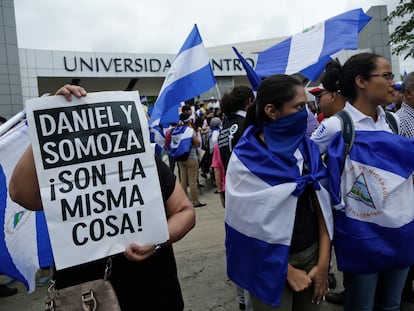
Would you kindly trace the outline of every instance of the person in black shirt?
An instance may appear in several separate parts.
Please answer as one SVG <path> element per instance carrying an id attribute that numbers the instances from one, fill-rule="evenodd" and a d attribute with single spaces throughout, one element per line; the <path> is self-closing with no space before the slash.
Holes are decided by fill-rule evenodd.
<path id="1" fill-rule="evenodd" d="M 113 256 L 112 271 L 110 279 L 118 298 L 122 310 L 167 310 L 180 311 L 184 309 L 184 304 L 178 279 L 175 260 L 171 244 L 179 240 L 187 234 L 195 225 L 195 212 L 180 184 L 167 166 L 156 156 L 156 163 L 162 193 L 170 240 L 160 248 L 153 245 L 147 245 L 143 246 L 132 243 L 127 247 L 124 253 Z M 16 165 L 10 184 L 10 195 L 12 199 L 24 207 L 31 210 L 43 210 L 31 145 Z M 107 259 L 106 258 L 89 263 L 84 264 L 55 272 L 56 289 L 62 288 L 92 280 L 102 278 Z M 73 95 L 78 97 L 86 96 L 85 90 L 77 86 L 66 85 L 58 91 L 56 95 L 64 95 L 69 101 Z"/>
<path id="2" fill-rule="evenodd" d="M 225 93 L 221 101 L 222 112 L 225 116 L 222 130 L 218 137 L 218 141 L 221 158 L 225 168 L 226 169 L 232 151 L 243 133 L 245 119 L 247 110 L 254 100 L 254 95 L 252 89 L 246 86 L 237 86 L 232 89 L 231 93 Z"/>

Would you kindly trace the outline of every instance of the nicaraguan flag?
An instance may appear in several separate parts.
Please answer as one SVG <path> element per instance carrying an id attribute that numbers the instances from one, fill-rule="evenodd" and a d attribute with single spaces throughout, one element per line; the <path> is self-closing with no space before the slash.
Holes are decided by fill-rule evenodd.
<path id="1" fill-rule="evenodd" d="M 303 191 L 307 185 L 312 185 L 316 191 L 322 210 L 330 237 L 332 238 L 333 226 L 329 194 L 327 190 L 320 186 L 319 181 L 327 177 L 327 172 L 321 161 L 318 148 L 306 137 L 295 154 L 297 161 L 293 166 L 289 166 L 273 153 L 259 143 L 255 137 L 257 131 L 256 127 L 249 127 L 236 146 L 230 159 L 226 176 L 226 203 L 225 216 L 227 271 L 229 278 L 234 282 L 261 300 L 273 306 L 279 306 L 287 275 L 289 250 L 294 223 L 298 197 Z M 302 176 L 304 160 L 310 173 Z"/>
<path id="2" fill-rule="evenodd" d="M 175 159 L 180 157 L 187 153 L 191 150 L 192 146 L 192 142 L 193 130 L 187 126 L 180 126 L 175 128 L 174 128 L 171 135 L 170 150 L 170 155 Z"/>
<path id="3" fill-rule="evenodd" d="M 253 91 L 257 91 L 258 88 L 261 82 L 261 78 L 260 78 L 252 67 L 247 61 L 239 52 L 235 47 L 232 47 L 234 51 L 238 57 L 242 65 L 245 70 L 249 81 L 253 90 Z"/>
<path id="4" fill-rule="evenodd" d="M 414 248 L 411 243 L 414 239 L 414 190 L 412 176 L 414 169 L 414 140 L 383 131 L 378 132 L 366 131 L 355 131 L 355 139 L 350 154 L 346 159 L 343 171 L 342 166 L 344 155 L 344 143 L 341 132 L 336 133 L 328 148 L 329 183 L 334 206 L 337 210 L 335 214 L 335 225 L 334 242 L 338 268 L 342 271 L 362 273 L 373 273 L 388 269 L 409 267 L 414 261 Z"/>
<path id="5" fill-rule="evenodd" d="M 152 126 L 160 124 L 165 125 L 179 121 L 179 117 L 178 110 L 180 103 L 197 96 L 208 90 L 214 86 L 216 82 L 211 66 L 209 62 L 209 58 L 205 49 L 196 24 L 178 53 L 172 65 L 167 74 L 153 109 L 149 123 Z"/>
<path id="6" fill-rule="evenodd" d="M 301 33 L 295 35 L 273 46 L 259 54 L 256 69 L 257 74 L 262 77 L 266 77 L 275 74 L 292 74 L 300 72 L 309 79 L 313 81 L 317 79 L 324 69 L 326 63 L 331 60 L 331 56 L 340 51 L 345 49 L 349 49 L 353 50 L 358 48 L 358 33 L 372 18 L 365 14 L 362 9 L 355 9 L 333 17 L 310 28 L 306 29 Z"/>
<path id="7" fill-rule="evenodd" d="M 17 162 L 29 144 L 29 137 L 28 128 L 25 120 L 21 120 L 12 128 L 0 136 L 0 264 L 0 273 L 7 275 L 22 282 L 31 293 L 35 288 L 35 274 L 39 268 L 53 265 L 53 258 L 45 218 L 43 212 L 35 212 L 27 210 L 17 204 L 10 199 L 8 192 L 8 186 L 11 175 Z M 0 129 L 11 128 L 10 124 L 15 120 L 10 120 L 0 128 Z M 24 113 L 19 115 L 23 117 Z"/>
<path id="8" fill-rule="evenodd" d="M 150 139 L 151 143 L 155 143 L 155 155 L 161 155 L 165 145 L 165 135 L 162 128 L 159 126 L 155 126 L 150 128 Z"/>

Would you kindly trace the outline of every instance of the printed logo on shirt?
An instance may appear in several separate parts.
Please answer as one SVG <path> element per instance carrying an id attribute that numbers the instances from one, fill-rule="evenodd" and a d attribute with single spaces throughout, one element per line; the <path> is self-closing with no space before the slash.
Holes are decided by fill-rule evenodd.
<path id="1" fill-rule="evenodd" d="M 319 137 L 323 134 L 326 129 L 325 125 L 323 124 L 322 123 L 314 133 L 315 137 Z"/>
<path id="2" fill-rule="evenodd" d="M 354 183 L 350 191 L 348 192 L 347 197 L 349 197 L 359 201 L 372 208 L 376 209 L 367 185 L 366 182 L 365 177 L 363 173 L 361 173 L 357 178 Z"/>

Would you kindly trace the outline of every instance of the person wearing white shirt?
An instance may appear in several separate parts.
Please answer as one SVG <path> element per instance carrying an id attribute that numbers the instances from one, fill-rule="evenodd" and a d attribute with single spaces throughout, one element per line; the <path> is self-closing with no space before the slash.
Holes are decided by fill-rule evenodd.
<path id="1" fill-rule="evenodd" d="M 354 127 L 355 140 L 349 153 L 344 153 L 345 148 L 341 133 L 342 127 L 340 119 L 335 115 L 324 121 L 312 135 L 312 139 L 319 147 L 321 153 L 327 153 L 330 188 L 334 209 L 334 244 L 339 270 L 344 271 L 345 291 L 345 310 L 399 310 L 402 290 L 409 266 L 414 262 L 414 254 L 403 244 L 414 236 L 414 213 L 411 202 L 401 198 L 414 199 L 414 188 L 410 177 L 414 167 L 413 151 L 414 143 L 403 137 L 392 133 L 391 127 L 387 123 L 383 107 L 392 101 L 395 83 L 389 62 L 382 56 L 372 53 L 362 53 L 352 56 L 342 67 L 339 63 L 330 70 L 337 70 L 341 74 L 337 80 L 338 90 L 347 100 L 344 110 L 348 112 Z M 393 115 L 398 124 L 398 117 Z"/>

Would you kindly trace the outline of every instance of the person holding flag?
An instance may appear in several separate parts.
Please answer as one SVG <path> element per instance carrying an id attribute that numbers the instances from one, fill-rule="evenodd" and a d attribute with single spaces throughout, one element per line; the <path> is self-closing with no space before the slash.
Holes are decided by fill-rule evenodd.
<path id="1" fill-rule="evenodd" d="M 288 75 L 274 75 L 263 80 L 258 89 L 256 101 L 247 114 L 246 121 L 249 125 L 233 151 L 228 164 L 226 179 L 225 217 L 227 270 L 229 278 L 238 285 L 250 292 L 254 311 L 271 310 L 320 310 L 320 304 L 327 289 L 330 252 L 330 244 L 333 229 L 331 208 L 328 191 L 323 188 L 320 182 L 328 176 L 320 156 L 318 148 L 306 135 L 307 117 L 305 89 L 300 81 Z"/>
<path id="2" fill-rule="evenodd" d="M 320 129 L 316 131 L 312 138 L 322 153 L 327 153 L 328 158 L 329 186 L 335 211 L 334 218 L 334 245 L 338 269 L 344 272 L 345 296 L 345 310 L 400 310 L 401 294 L 409 266 L 414 263 L 414 249 L 406 245 L 414 240 L 414 210 L 412 206 L 414 199 L 414 190 L 412 176 L 414 169 L 414 140 L 393 133 L 392 125 L 382 107 L 392 101 L 395 83 L 389 62 L 382 56 L 372 53 L 362 53 L 353 56 L 347 60 L 343 66 L 336 62 L 330 69 L 340 73 L 339 78 L 332 82 L 337 84 L 338 90 L 348 101 L 343 109 L 350 116 L 354 142 L 345 143 L 341 121 L 338 116 L 333 116 L 325 121 Z M 399 119 L 394 114 L 395 122 Z"/>

